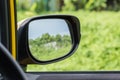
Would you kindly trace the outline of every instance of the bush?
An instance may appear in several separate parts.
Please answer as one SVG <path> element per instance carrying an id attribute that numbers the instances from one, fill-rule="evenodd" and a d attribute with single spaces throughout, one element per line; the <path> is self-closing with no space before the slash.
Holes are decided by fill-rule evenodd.
<path id="1" fill-rule="evenodd" d="M 29 10 L 31 5 L 31 1 L 29 0 L 18 0 L 16 1 L 17 7 L 17 9 L 20 10 Z"/>
<path id="2" fill-rule="evenodd" d="M 73 3 L 72 4 L 72 0 L 64 0 L 64 4 L 65 4 L 62 9 L 63 11 L 67 11 L 65 10 L 70 11 L 75 11 L 75 7 Z"/>
<path id="3" fill-rule="evenodd" d="M 112 10 L 116 11 L 120 10 L 120 0 L 107 0 L 107 8 L 108 10 Z"/>
<path id="4" fill-rule="evenodd" d="M 83 9 L 84 9 L 87 2 L 87 0 L 72 0 L 72 2 L 74 5 L 76 9 L 76 10 Z"/>
<path id="5" fill-rule="evenodd" d="M 99 11 L 105 9 L 107 7 L 106 2 L 108 0 L 64 0 L 65 6 L 64 5 L 63 10 L 73 11 L 76 10 L 83 9 L 90 10 L 94 10 Z"/>
<path id="6" fill-rule="evenodd" d="M 36 6 L 35 10 L 38 14 L 39 13 L 45 10 L 44 4 L 43 0 L 36 0 Z"/>
<path id="7" fill-rule="evenodd" d="M 107 7 L 106 4 L 106 0 L 89 0 L 85 6 L 85 9 L 90 10 L 95 10 L 99 11 L 105 9 Z"/>

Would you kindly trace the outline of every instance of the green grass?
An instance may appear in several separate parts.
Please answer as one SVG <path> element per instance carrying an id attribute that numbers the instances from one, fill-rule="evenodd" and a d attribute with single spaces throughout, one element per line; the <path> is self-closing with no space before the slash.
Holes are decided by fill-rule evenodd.
<path id="1" fill-rule="evenodd" d="M 108 11 L 96 12 L 92 11 L 94 12 L 85 11 L 79 10 L 81 11 L 69 12 L 66 11 L 62 12 L 57 12 L 52 14 L 68 14 L 76 16 L 80 19 L 81 25 L 81 30 L 82 36 L 81 40 L 80 45 L 74 55 L 72 56 L 71 57 L 59 62 L 47 65 L 28 65 L 27 71 L 78 71 L 95 70 L 93 71 L 102 70 L 120 70 L 120 57 L 119 59 L 120 53 L 120 12 L 112 12 Z M 21 15 L 20 13 L 19 13 L 18 11 L 19 15 Z M 34 15 L 36 15 L 35 12 Z M 21 16 L 17 17 L 19 18 Z M 48 13 L 51 14 L 53 13 Z M 25 15 L 24 17 L 26 17 Z M 21 19 L 17 19 L 19 20 Z"/>
<path id="2" fill-rule="evenodd" d="M 43 45 L 39 46 L 33 45 L 31 43 L 31 48 L 30 49 L 31 53 L 34 53 L 32 55 L 37 59 L 42 61 L 46 61 L 50 60 L 61 57 L 65 55 L 67 54 L 65 53 L 68 53 L 70 51 L 71 47 L 70 45 L 65 46 L 61 47 L 60 47 L 57 49 L 53 48 L 55 47 L 49 46 L 47 47 Z"/>

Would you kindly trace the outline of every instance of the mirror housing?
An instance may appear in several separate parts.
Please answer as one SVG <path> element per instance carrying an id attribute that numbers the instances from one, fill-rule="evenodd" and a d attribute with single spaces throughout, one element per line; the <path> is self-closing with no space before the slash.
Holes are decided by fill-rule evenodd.
<path id="1" fill-rule="evenodd" d="M 76 16 L 66 15 L 49 15 L 45 16 L 41 16 L 30 18 L 21 23 L 17 31 L 18 33 L 18 53 L 17 57 L 18 56 L 17 58 L 20 64 L 24 65 L 31 64 L 46 64 L 56 62 L 64 59 L 70 56 L 74 53 L 78 46 L 80 42 L 81 37 L 80 30 L 80 23 L 78 19 L 79 18 L 74 17 Z M 39 20 L 43 20 L 46 19 L 61 19 L 65 21 L 67 23 L 71 37 L 72 41 L 72 47 L 69 52 L 65 55 L 49 60 L 44 61 L 36 59 L 32 54 L 29 47 L 29 35 L 28 37 L 29 33 L 29 25 L 32 21 Z"/>

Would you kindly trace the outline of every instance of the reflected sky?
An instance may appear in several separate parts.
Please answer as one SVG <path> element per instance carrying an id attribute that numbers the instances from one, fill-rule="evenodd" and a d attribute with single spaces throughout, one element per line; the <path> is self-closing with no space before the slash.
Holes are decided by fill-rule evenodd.
<path id="1" fill-rule="evenodd" d="M 31 39 L 37 39 L 35 38 L 40 37 L 43 35 L 41 34 L 49 33 L 49 34 L 54 36 L 58 34 L 65 35 L 70 35 L 68 27 L 68 25 L 65 20 L 61 19 L 40 19 L 42 20 L 38 20 L 32 21 L 29 25 L 29 36 L 28 34 L 30 40 Z"/>

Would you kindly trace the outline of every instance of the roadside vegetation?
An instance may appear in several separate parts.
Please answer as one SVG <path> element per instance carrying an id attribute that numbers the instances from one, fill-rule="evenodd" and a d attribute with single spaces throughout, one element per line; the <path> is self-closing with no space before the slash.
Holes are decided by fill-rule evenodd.
<path id="1" fill-rule="evenodd" d="M 72 42 L 70 36 L 68 35 L 63 35 L 59 34 L 55 35 L 51 35 L 48 33 L 43 34 L 41 37 L 38 37 L 34 39 L 30 39 L 29 42 L 29 44 L 30 48 L 29 46 L 31 53 L 33 53 L 32 55 L 37 59 L 43 61 L 51 60 L 57 58 L 61 57 L 65 55 L 69 52 L 72 46 Z"/>
<path id="2" fill-rule="evenodd" d="M 50 11 L 48 12 L 44 11 L 41 13 L 29 11 L 24 11 L 18 10 L 18 21 L 19 21 L 25 18 L 33 16 L 39 16 L 49 14 L 68 14 L 73 15 L 79 18 L 81 25 L 81 32 L 82 36 L 80 44 L 77 51 L 69 58 L 59 62 L 51 64 L 45 65 L 28 65 L 27 71 L 66 71 L 85 71 L 92 70 L 96 71 L 101 70 L 120 70 L 120 57 L 119 59 L 120 53 L 120 14 L 119 7 L 117 7 L 113 9 L 112 10 L 110 6 L 109 9 L 111 10 L 105 10 L 103 9 L 107 9 L 103 7 L 99 9 L 94 8 L 96 9 L 85 10 L 87 9 L 87 5 L 85 8 L 86 9 L 73 10 L 65 11 L 67 10 L 57 11 L 54 12 Z M 71 4 L 70 2 L 69 6 Z M 102 1 L 104 0 L 100 0 Z M 65 9 L 67 9 L 66 7 Z M 71 9 L 73 9 L 72 7 Z M 57 54 L 59 54 L 58 52 Z"/>

